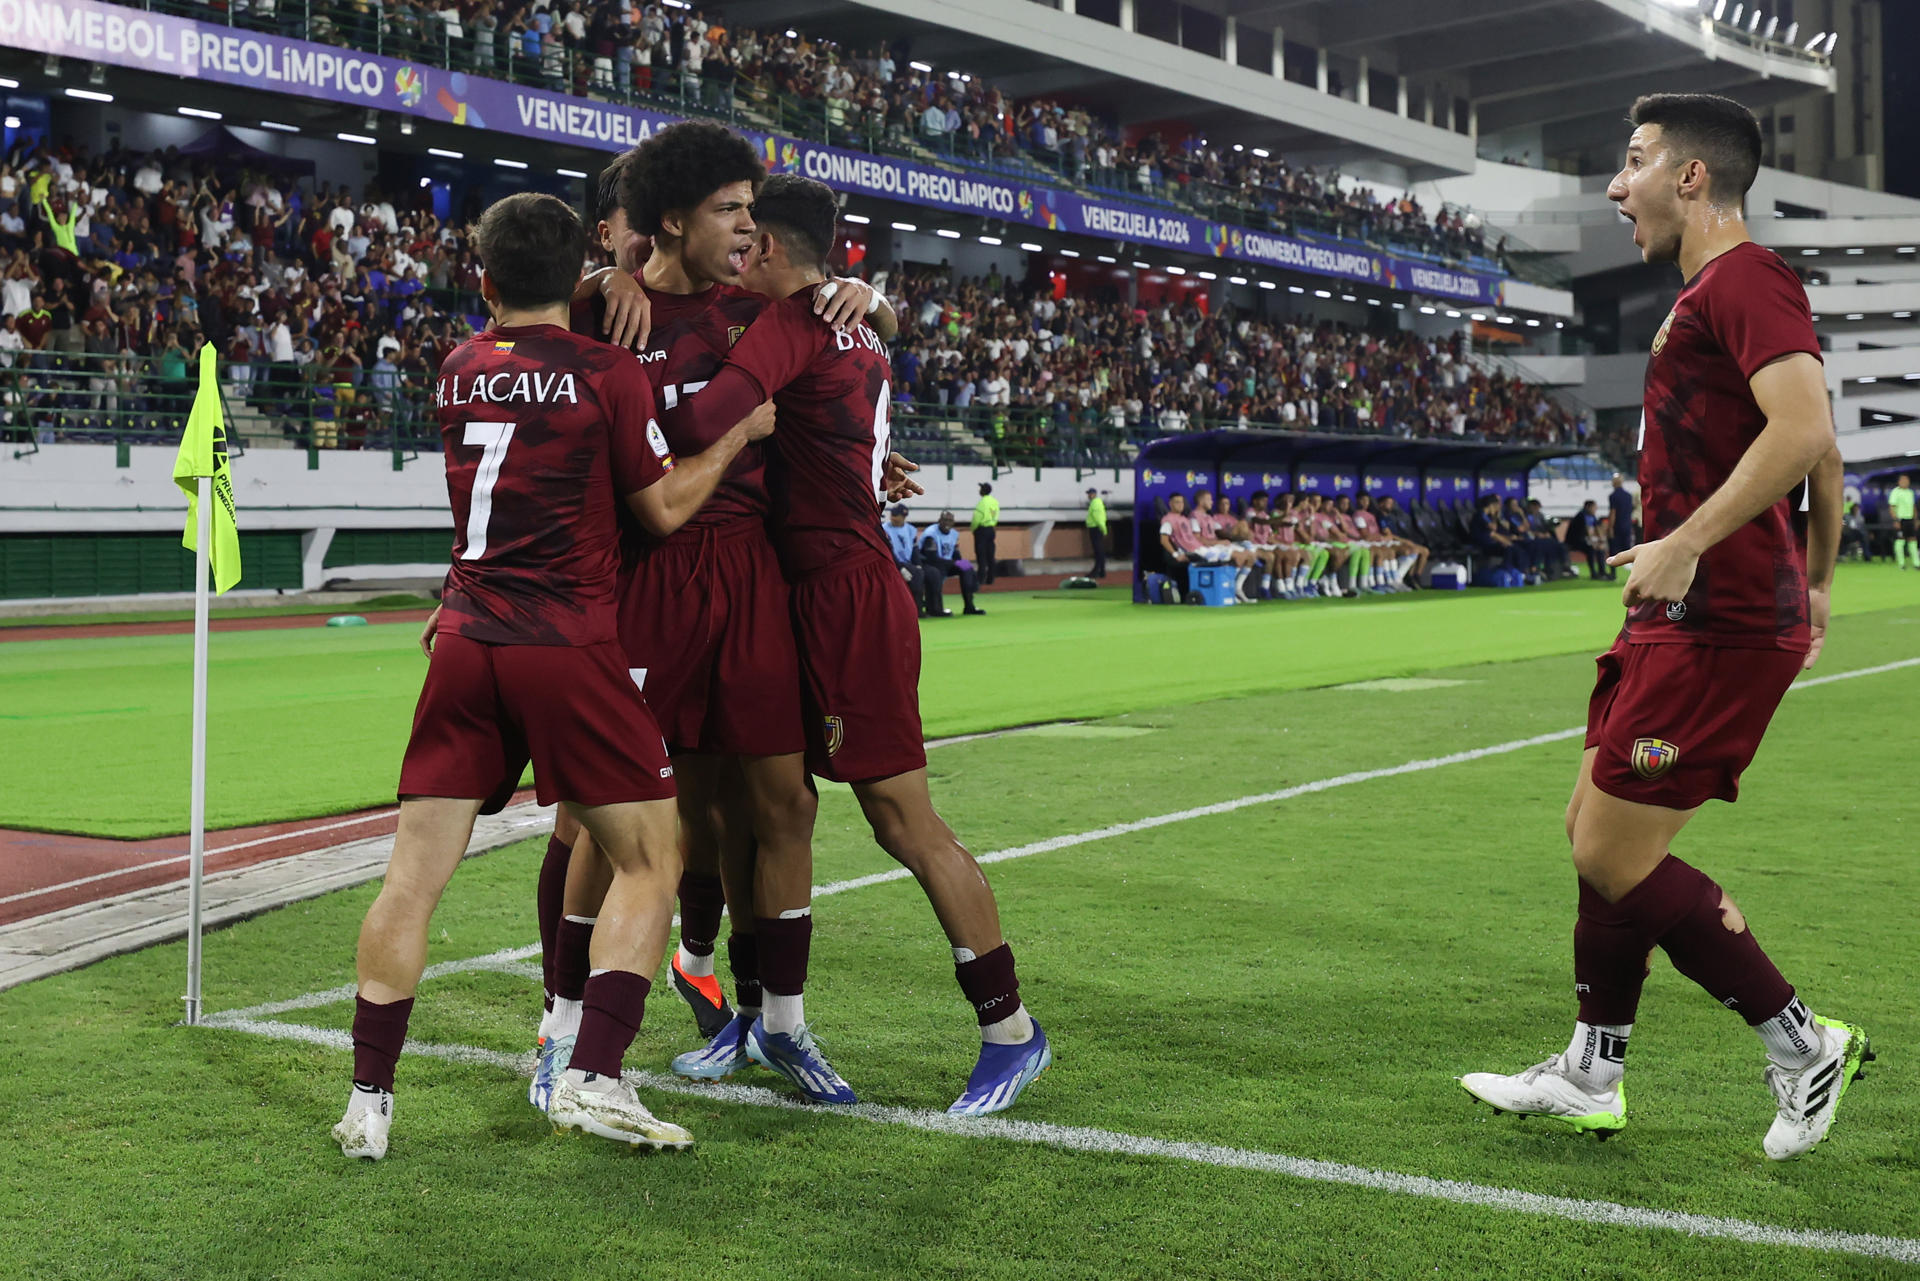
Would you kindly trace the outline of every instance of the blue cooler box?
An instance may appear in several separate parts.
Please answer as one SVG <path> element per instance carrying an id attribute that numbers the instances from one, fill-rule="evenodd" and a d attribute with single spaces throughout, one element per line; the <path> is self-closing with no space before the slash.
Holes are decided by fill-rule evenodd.
<path id="1" fill-rule="evenodd" d="M 1237 571 L 1232 565 L 1204 566 L 1190 564 L 1188 575 L 1189 590 L 1193 597 L 1203 604 L 1210 606 L 1231 606 L 1237 603 L 1234 588 Z"/>

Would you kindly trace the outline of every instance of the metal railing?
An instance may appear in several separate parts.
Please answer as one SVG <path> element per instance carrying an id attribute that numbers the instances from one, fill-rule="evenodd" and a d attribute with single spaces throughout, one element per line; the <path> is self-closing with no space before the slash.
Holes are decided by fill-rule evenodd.
<path id="1" fill-rule="evenodd" d="M 1137 166 L 1096 168 L 1084 153 L 1019 145 L 1008 151 L 1005 138 L 912 131 L 833 99 L 800 97 L 780 92 L 769 77 L 747 79 L 728 66 L 691 74 L 679 65 L 640 68 L 620 50 L 612 58 L 580 54 L 548 35 L 533 54 L 517 33 L 495 30 L 483 41 L 475 31 L 412 8 L 389 9 L 379 0 L 357 5 L 334 0 L 184 0 L 114 0 L 132 7 L 355 49 L 595 100 L 750 124 L 768 132 L 838 147 L 1156 204 L 1253 229 L 1363 244 L 1445 265 L 1512 275 L 1554 288 L 1567 285 L 1565 268 L 1526 256 L 1518 245 L 1504 258 L 1463 238 L 1441 236 L 1429 226 L 1405 230 L 1386 226 L 1384 217 L 1348 207 L 1317 208 L 1312 201 L 1268 188 L 1247 191 L 1206 181 L 1140 180 Z"/>
<path id="2" fill-rule="evenodd" d="M 305 448 L 315 460 L 325 450 L 391 451 L 396 469 L 441 447 L 429 378 L 339 361 L 337 352 L 325 351 L 308 364 L 222 360 L 218 372 L 230 441 L 239 448 Z M 178 441 L 197 392 L 194 354 L 176 345 L 150 356 L 53 349 L 12 354 L 0 367 L 0 437 L 22 454 L 49 442 L 170 445 Z M 972 405 L 963 407 L 924 402 L 896 406 L 889 420 L 897 447 L 924 465 L 988 465 L 998 471 L 1065 466 L 1086 472 L 1129 467 L 1141 443 L 1180 432 L 1282 428 L 1281 422 L 1236 417 L 1124 417 L 1103 406 L 1079 407 Z M 1405 437 L 1414 434 L 1410 426 L 1382 419 L 1355 434 Z M 1515 434 L 1530 441 L 1538 436 L 1527 422 Z"/>

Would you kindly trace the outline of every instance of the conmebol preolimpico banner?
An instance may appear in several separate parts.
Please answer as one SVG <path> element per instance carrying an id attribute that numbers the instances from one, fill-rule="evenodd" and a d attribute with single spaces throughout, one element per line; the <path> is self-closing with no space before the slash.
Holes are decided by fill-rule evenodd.
<path id="1" fill-rule="evenodd" d="M 592 101 L 400 60 L 89 0 L 0 0 L 0 44 L 96 62 L 412 115 L 477 129 L 610 151 L 624 151 L 682 116 Z M 1158 209 L 778 136 L 745 131 L 761 147 L 770 171 L 805 174 L 833 187 L 921 206 L 1005 219 L 1009 223 L 1212 256 L 1474 304 L 1501 305 L 1503 279 L 1376 251 L 1258 231 Z"/>

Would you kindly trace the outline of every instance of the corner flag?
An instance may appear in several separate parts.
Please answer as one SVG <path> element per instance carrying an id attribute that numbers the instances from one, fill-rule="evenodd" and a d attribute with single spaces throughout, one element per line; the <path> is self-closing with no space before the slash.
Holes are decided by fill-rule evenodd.
<path id="1" fill-rule="evenodd" d="M 240 581 L 242 570 L 235 518 L 235 505 L 216 369 L 217 355 L 212 343 L 204 344 L 200 351 L 198 388 L 174 465 L 173 478 L 189 497 L 189 511 L 181 545 L 196 551 L 200 496 L 197 478 L 211 478 L 212 508 L 210 558 L 215 593 L 224 593 Z"/>

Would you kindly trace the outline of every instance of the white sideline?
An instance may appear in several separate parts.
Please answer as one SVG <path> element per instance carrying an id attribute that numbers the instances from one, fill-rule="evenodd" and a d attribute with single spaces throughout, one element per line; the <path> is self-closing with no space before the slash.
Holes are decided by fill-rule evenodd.
<path id="1" fill-rule="evenodd" d="M 1350 773 L 1285 788 L 1116 824 L 1085 832 L 1058 836 L 981 855 L 976 860 L 983 865 L 1023 858 L 1194 819 L 1228 813 L 1256 805 L 1274 803 L 1343 786 L 1436 769 L 1584 736 L 1583 726 L 1381 768 Z M 207 1016 L 210 1021 L 241 1020 L 346 1001 L 356 994 L 355 984 Z M 489 953 L 466 961 L 443 962 L 427 968 L 422 980 L 482 969 L 501 969 L 539 954 L 536 944 Z M 911 877 L 906 868 L 893 869 L 813 887 L 814 899 Z M 1787 692 L 1920 665 L 1920 657 L 1798 681 Z"/>
<path id="2" fill-rule="evenodd" d="M 1617 1203 L 1550 1196 L 1502 1187 L 1428 1177 L 1221 1145 L 1164 1140 L 1101 1129 L 990 1117 L 954 1117 L 947 1113 L 867 1103 L 827 1110 L 766 1088 L 720 1083 L 692 1083 L 654 1072 L 628 1071 L 625 1076 L 640 1088 L 730 1103 L 860 1120 L 964 1137 L 1002 1139 L 1085 1153 L 1170 1159 L 1223 1168 L 1256 1171 L 1310 1181 L 1612 1227 L 1664 1230 L 1757 1246 L 1788 1247 L 1920 1263 L 1920 1240 L 1826 1230 L 1795 1229 L 1737 1219 L 1628 1206 Z M 201 1026 L 350 1050 L 352 1036 L 343 1030 L 216 1015 Z M 476 1047 L 409 1042 L 406 1052 L 459 1063 L 501 1068 L 524 1077 L 532 1076 L 532 1054 L 509 1054 Z"/>

